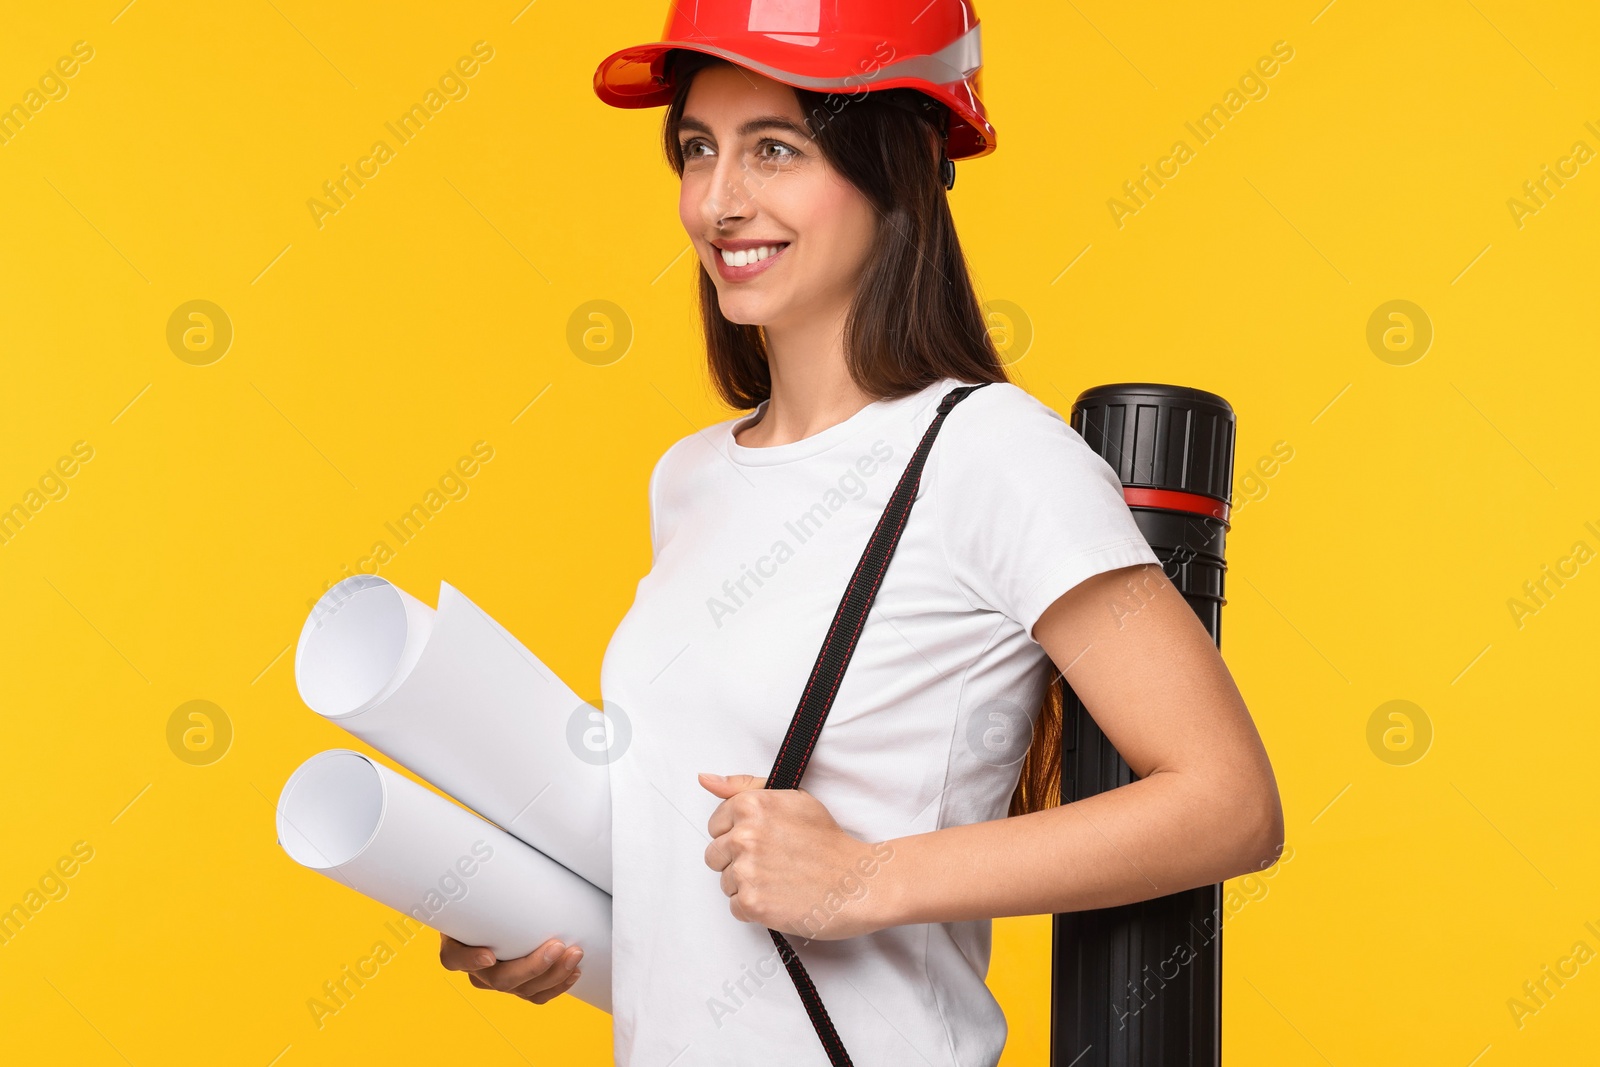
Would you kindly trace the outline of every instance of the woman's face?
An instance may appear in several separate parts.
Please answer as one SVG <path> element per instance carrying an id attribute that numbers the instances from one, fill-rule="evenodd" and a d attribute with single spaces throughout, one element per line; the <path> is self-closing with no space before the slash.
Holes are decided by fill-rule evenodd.
<path id="1" fill-rule="evenodd" d="M 875 236 L 875 209 L 828 164 L 807 133 L 799 102 L 789 86 L 741 68 L 720 64 L 699 71 L 689 89 L 678 135 L 684 161 L 679 216 L 718 292 L 721 313 L 732 322 L 773 327 L 810 322 L 820 315 L 841 315 L 852 299 Z M 749 263 L 729 266 L 722 249 L 741 251 Z"/>

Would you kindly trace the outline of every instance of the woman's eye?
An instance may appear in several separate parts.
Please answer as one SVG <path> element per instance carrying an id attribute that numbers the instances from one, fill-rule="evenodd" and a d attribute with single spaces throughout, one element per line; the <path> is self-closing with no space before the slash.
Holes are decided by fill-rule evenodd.
<path id="1" fill-rule="evenodd" d="M 799 151 L 781 142 L 773 141 L 763 141 L 757 147 L 758 156 L 765 161 L 788 162 L 799 157 Z M 680 152 L 685 160 L 704 157 L 713 153 L 709 145 L 701 139 L 693 138 L 680 143 Z"/>

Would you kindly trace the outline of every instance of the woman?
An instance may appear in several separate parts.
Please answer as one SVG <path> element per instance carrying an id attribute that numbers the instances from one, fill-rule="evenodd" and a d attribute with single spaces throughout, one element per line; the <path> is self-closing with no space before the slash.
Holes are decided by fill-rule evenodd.
<path id="1" fill-rule="evenodd" d="M 1215 645 L 1134 524 L 1115 474 L 1055 412 L 1009 382 L 985 329 L 946 202 L 951 162 L 992 151 L 993 135 L 974 96 L 877 87 L 842 98 L 761 73 L 747 52 L 705 46 L 664 55 L 665 151 L 681 179 L 680 218 L 700 260 L 700 300 L 713 383 L 732 408 L 755 410 L 680 439 L 658 460 L 649 481 L 653 564 L 605 652 L 601 691 L 630 717 L 632 743 L 611 765 L 614 835 L 614 1034 L 619 1065 L 825 1062 L 812 1027 L 766 928 L 787 933 L 856 1063 L 995 1064 L 1006 1036 L 1006 1021 L 986 986 L 991 917 L 1104 908 L 1216 882 L 1275 863 L 1284 833 L 1276 783 L 1257 732 Z M 846 582 L 941 397 L 964 383 L 987 383 L 951 410 L 926 460 L 917 497 L 799 789 L 762 789 Z M 1070 684 L 1140 780 L 1122 788 L 1059 807 L 1061 685 Z M 445 937 L 440 959 L 478 984 L 543 1004 L 572 986 L 581 947 L 549 943 L 522 959 L 502 961 Z M 871 5 L 950 42 L 962 85 L 976 86 L 976 20 L 965 0 Z M 747 39 L 761 5 L 699 2 L 694 26 L 667 29 L 710 40 L 716 14 Z"/>

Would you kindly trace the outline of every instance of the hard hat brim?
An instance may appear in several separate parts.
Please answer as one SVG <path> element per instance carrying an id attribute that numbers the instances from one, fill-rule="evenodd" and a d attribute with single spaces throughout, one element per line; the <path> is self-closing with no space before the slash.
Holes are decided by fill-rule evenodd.
<path id="1" fill-rule="evenodd" d="M 914 73 L 896 74 L 902 64 L 892 64 L 871 74 L 856 73 L 843 76 L 805 73 L 781 68 L 702 41 L 665 40 L 623 48 L 604 58 L 594 71 L 594 91 L 605 104 L 621 108 L 640 108 L 669 105 L 676 90 L 663 71 L 667 53 L 679 49 L 708 54 L 795 88 L 842 94 L 893 88 L 913 88 L 951 108 L 946 153 L 951 160 L 978 158 L 992 153 L 997 147 L 996 134 L 977 95 L 976 76 L 942 83 Z"/>

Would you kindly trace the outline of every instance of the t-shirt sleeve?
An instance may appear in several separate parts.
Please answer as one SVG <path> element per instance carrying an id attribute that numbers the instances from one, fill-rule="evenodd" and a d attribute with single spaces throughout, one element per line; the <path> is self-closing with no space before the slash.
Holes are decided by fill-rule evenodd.
<path id="1" fill-rule="evenodd" d="M 670 447 L 657 460 L 648 479 L 647 492 L 652 567 L 659 554 L 661 542 L 661 503 L 659 493 L 659 485 L 663 470 L 671 451 Z"/>
<path id="2" fill-rule="evenodd" d="M 1140 531 L 1126 502 L 1118 475 L 1057 412 L 1016 385 L 999 381 L 975 391 L 950 410 L 927 463 L 934 476 L 937 513 L 948 563 L 956 583 L 972 605 L 998 611 L 1020 624 L 1031 637 L 1034 623 L 1058 597 L 1091 576 L 1122 567 L 1160 561 Z"/>
<path id="3" fill-rule="evenodd" d="M 650 503 L 650 560 L 652 564 L 661 553 L 661 540 L 656 534 L 656 487 L 656 478 L 661 477 L 661 459 L 656 459 L 656 466 L 650 468 L 650 485 L 645 491 L 645 495 Z"/>
<path id="4" fill-rule="evenodd" d="M 685 471 L 692 471 L 692 466 L 687 465 L 682 454 L 686 448 L 693 446 L 704 447 L 701 435 L 692 433 L 676 440 L 659 456 L 648 478 L 647 489 L 652 568 L 663 547 L 670 541 L 683 517 L 683 510 L 694 498 L 693 487 L 684 483 Z"/>

